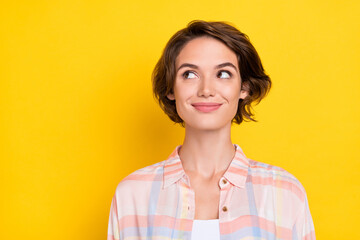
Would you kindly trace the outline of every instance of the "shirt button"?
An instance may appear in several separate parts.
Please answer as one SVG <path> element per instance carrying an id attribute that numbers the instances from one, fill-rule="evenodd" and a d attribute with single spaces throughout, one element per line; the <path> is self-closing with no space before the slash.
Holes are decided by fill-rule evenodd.
<path id="1" fill-rule="evenodd" d="M 225 206 L 221 209 L 225 212 L 227 212 L 227 210 L 228 210 L 226 206 Z"/>
<path id="2" fill-rule="evenodd" d="M 228 180 L 224 179 L 221 181 L 225 184 L 228 182 L 226 181 Z"/>

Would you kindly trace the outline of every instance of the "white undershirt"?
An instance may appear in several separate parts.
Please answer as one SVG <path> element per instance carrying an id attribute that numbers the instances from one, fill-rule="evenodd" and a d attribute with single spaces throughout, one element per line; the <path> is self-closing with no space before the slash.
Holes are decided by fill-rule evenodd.
<path id="1" fill-rule="evenodd" d="M 209 220 L 194 220 L 192 229 L 191 240 L 205 240 L 203 239 L 210 240 L 220 240 L 219 221 L 219 219 L 213 219 Z"/>

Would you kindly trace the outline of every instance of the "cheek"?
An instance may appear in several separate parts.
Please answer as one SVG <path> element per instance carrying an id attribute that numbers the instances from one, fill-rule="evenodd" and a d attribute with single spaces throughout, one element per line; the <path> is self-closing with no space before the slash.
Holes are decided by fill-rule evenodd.
<path id="1" fill-rule="evenodd" d="M 194 93 L 193 94 L 194 90 L 191 86 L 188 86 L 183 84 L 181 85 L 177 85 L 174 87 L 175 99 L 178 103 L 182 103 L 184 102 L 191 97 Z"/>
<path id="2" fill-rule="evenodd" d="M 225 96 L 229 102 L 238 101 L 240 96 L 240 87 L 238 86 L 235 86 L 231 87 L 223 88 L 223 92 L 222 90 L 223 96 Z"/>

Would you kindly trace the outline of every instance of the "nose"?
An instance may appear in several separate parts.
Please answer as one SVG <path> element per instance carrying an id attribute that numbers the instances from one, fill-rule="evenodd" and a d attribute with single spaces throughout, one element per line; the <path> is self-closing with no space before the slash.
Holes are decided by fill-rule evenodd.
<path id="1" fill-rule="evenodd" d="M 215 95 L 215 91 L 214 84 L 211 78 L 209 77 L 205 78 L 201 78 L 200 81 L 198 91 L 198 96 L 201 97 L 208 97 L 213 96 Z"/>

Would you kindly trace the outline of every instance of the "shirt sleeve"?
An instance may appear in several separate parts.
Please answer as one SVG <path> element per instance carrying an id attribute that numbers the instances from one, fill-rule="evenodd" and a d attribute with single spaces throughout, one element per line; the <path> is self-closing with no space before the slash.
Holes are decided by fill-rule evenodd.
<path id="1" fill-rule="evenodd" d="M 315 233 L 314 226 L 312 218 L 310 211 L 306 194 L 305 193 L 305 198 L 301 208 L 297 216 L 293 229 L 293 240 L 315 240 Z"/>
<path id="2" fill-rule="evenodd" d="M 112 200 L 110 210 L 108 227 L 108 231 L 107 240 L 119 240 L 120 238 L 119 229 L 119 225 L 117 207 L 116 194 L 115 194 Z"/>

